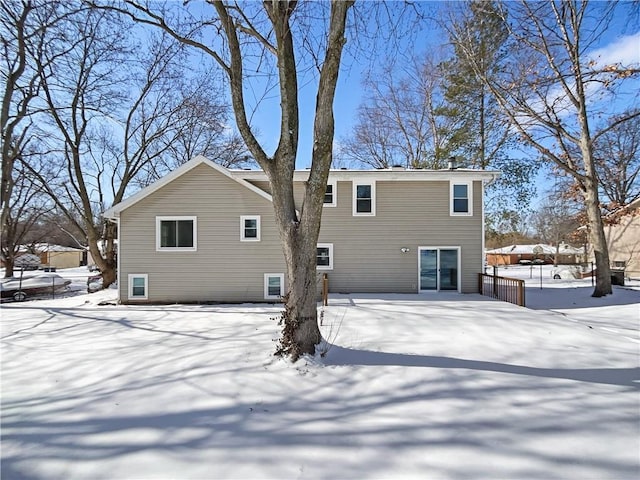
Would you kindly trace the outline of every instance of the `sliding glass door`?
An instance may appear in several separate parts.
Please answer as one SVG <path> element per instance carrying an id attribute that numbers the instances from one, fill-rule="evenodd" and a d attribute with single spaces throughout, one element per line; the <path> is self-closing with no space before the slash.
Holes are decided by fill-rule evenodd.
<path id="1" fill-rule="evenodd" d="M 419 291 L 439 291 L 443 290 L 454 291 L 459 291 L 459 271 L 460 247 L 419 247 Z"/>

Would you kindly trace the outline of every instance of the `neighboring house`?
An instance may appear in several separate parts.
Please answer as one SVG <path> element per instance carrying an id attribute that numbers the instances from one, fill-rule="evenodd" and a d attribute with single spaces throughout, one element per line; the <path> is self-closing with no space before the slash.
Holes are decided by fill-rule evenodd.
<path id="1" fill-rule="evenodd" d="M 40 255 L 37 255 L 23 252 L 19 252 L 14 258 L 14 268 L 16 269 L 35 270 L 41 267 Z M 5 268 L 5 258 L 3 254 L 0 258 L 0 267 Z"/>
<path id="2" fill-rule="evenodd" d="M 52 244 L 44 243 L 37 243 L 33 245 L 24 245 L 19 248 L 19 254 L 33 253 L 39 256 L 41 265 L 43 266 L 61 268 L 74 268 L 82 265 L 85 253 L 84 249 L 75 248 Z"/>
<path id="3" fill-rule="evenodd" d="M 612 268 L 625 270 L 625 276 L 632 278 L 640 278 L 640 198 L 624 207 L 624 210 L 620 212 L 614 212 L 617 216 L 615 223 L 605 224 L 605 236 L 607 240 L 610 262 Z"/>
<path id="4" fill-rule="evenodd" d="M 105 216 L 117 222 L 119 231 L 118 258 L 119 296 L 120 302 L 222 302 L 275 301 L 287 291 L 284 260 L 275 220 L 269 184 L 264 171 L 228 170 L 199 155 L 158 181 L 105 212 Z M 395 168 L 383 170 L 334 170 L 330 172 L 318 245 L 317 274 L 328 273 L 330 292 L 416 293 L 441 291 L 478 292 L 478 273 L 482 272 L 484 255 L 484 223 L 483 200 L 484 183 L 495 179 L 497 172 L 468 170 L 408 170 Z M 308 170 L 294 173 L 296 199 L 301 199 Z"/>
<path id="5" fill-rule="evenodd" d="M 555 246 L 545 244 L 525 245 L 511 245 L 486 251 L 487 264 L 492 266 L 511 265 L 522 263 L 529 263 L 539 259 L 547 263 L 553 263 L 557 256 L 557 264 L 571 264 L 579 262 L 584 253 L 583 250 L 561 243 L 558 250 Z"/>

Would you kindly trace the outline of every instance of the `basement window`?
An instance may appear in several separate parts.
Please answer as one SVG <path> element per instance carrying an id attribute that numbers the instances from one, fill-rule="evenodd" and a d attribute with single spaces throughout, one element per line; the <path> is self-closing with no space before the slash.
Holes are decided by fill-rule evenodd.
<path id="1" fill-rule="evenodd" d="M 264 298 L 268 300 L 276 300 L 281 299 L 284 293 L 284 273 L 268 273 L 264 275 Z"/>
<path id="2" fill-rule="evenodd" d="M 148 274 L 128 274 L 128 298 L 132 300 L 144 300 L 148 299 Z"/>

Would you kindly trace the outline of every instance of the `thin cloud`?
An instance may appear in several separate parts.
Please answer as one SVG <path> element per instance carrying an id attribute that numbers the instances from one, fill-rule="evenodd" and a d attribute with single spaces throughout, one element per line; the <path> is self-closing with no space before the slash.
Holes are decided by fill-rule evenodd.
<path id="1" fill-rule="evenodd" d="M 625 66 L 640 65 L 640 32 L 619 38 L 618 40 L 603 47 L 595 50 L 589 55 L 589 59 L 595 62 L 596 66 L 601 67 L 614 64 L 620 64 Z"/>

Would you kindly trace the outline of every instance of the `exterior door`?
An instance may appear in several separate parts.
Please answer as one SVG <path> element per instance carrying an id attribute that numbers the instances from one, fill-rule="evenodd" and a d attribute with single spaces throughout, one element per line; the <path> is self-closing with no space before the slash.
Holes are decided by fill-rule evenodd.
<path id="1" fill-rule="evenodd" d="M 459 265 L 460 257 L 460 247 L 419 247 L 419 291 L 439 291 L 443 290 L 452 291 L 459 291 L 459 278 L 460 269 Z"/>

